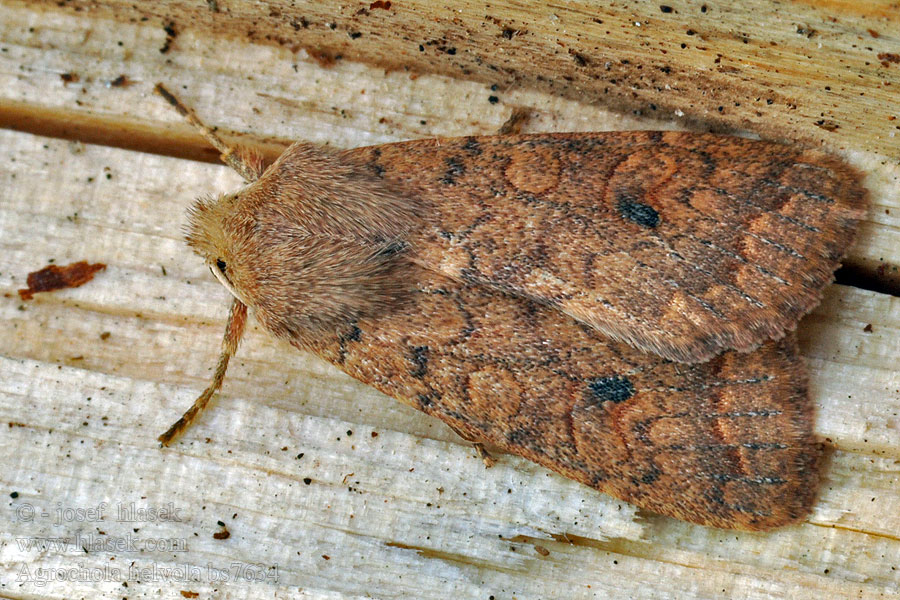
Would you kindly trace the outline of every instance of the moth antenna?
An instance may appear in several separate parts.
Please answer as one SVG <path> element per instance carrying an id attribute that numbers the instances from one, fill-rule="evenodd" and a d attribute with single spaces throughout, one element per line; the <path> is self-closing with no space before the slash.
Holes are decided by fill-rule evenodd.
<path id="1" fill-rule="evenodd" d="M 235 171 L 248 183 L 253 182 L 261 176 L 263 169 L 263 160 L 255 151 L 236 146 L 231 146 L 225 143 L 216 133 L 213 129 L 206 125 L 189 109 L 180 102 L 162 83 L 157 83 L 154 90 L 161 96 L 183 117 L 215 148 L 219 151 L 221 160 Z"/>
<path id="2" fill-rule="evenodd" d="M 247 306 L 235 297 L 231 305 L 229 319 L 223 340 L 222 349 L 215 371 L 212 382 L 196 400 L 190 408 L 164 433 L 157 438 L 163 446 L 169 445 L 173 439 L 182 434 L 205 408 L 215 393 L 222 385 L 230 359 L 236 352 L 244 331 L 247 315 Z"/>

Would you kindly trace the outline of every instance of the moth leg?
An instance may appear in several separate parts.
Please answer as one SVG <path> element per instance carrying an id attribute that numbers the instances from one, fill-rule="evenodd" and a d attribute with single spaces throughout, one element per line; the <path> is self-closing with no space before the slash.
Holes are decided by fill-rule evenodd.
<path id="1" fill-rule="evenodd" d="M 486 449 L 484 445 L 480 442 L 473 442 L 473 446 L 476 451 L 481 459 L 486 468 L 490 468 L 495 465 L 497 461 Z"/>
<path id="2" fill-rule="evenodd" d="M 486 468 L 490 468 L 495 465 L 497 461 L 487 450 L 482 442 L 478 441 L 471 436 L 461 431 L 452 425 L 448 425 L 459 437 L 468 442 L 472 443 L 476 452 L 480 457 Z"/>
<path id="3" fill-rule="evenodd" d="M 222 161 L 243 177 L 245 181 L 249 183 L 254 181 L 260 177 L 264 170 L 264 162 L 261 156 L 254 150 L 237 146 L 229 146 L 217 135 L 213 129 L 203 123 L 191 110 L 186 107 L 161 83 L 157 83 L 154 90 L 167 101 L 180 114 L 214 147 L 220 152 Z"/>
<path id="4" fill-rule="evenodd" d="M 184 432 L 204 409 L 214 394 L 222 385 L 230 359 L 236 352 L 245 328 L 248 307 L 235 297 L 230 308 L 229 319 L 223 341 L 223 348 L 218 361 L 212 382 L 196 400 L 190 408 L 164 433 L 157 438 L 163 446 L 169 445 L 172 440 Z"/>

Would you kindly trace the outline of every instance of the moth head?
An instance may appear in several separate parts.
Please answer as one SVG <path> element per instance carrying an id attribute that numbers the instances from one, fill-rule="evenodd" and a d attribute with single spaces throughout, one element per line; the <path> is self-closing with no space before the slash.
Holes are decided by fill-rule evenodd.
<path id="1" fill-rule="evenodd" d="M 233 214 L 237 200 L 236 195 L 221 195 L 217 198 L 208 197 L 197 200 L 189 211 L 186 238 L 188 243 L 199 256 L 203 257 L 215 277 L 237 298 L 246 304 L 246 299 L 240 294 L 234 281 L 235 271 L 235 252 L 234 241 L 227 228 L 229 216 Z"/>
<path id="2" fill-rule="evenodd" d="M 236 193 L 198 200 L 190 210 L 187 241 L 234 296 L 253 311 L 257 321 L 272 334 L 304 345 L 326 333 L 334 333 L 364 318 L 380 315 L 395 309 L 407 298 L 415 280 L 407 254 L 409 231 L 418 225 L 419 215 L 413 202 L 400 190 L 394 190 L 363 167 L 304 144 L 294 144 L 256 180 Z"/>

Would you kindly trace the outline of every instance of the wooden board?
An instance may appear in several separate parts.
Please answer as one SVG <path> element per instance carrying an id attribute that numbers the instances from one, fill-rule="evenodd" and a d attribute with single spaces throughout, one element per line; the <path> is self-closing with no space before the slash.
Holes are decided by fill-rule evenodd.
<path id="1" fill-rule="evenodd" d="M 206 385 L 221 338 L 228 295 L 180 240 L 185 209 L 196 196 L 234 189 L 239 179 L 222 166 L 153 154 L 203 155 L 176 116 L 149 90 L 164 79 L 210 122 L 278 147 L 284 139 L 302 138 L 348 146 L 415 137 L 495 131 L 517 106 L 534 108 L 529 129 L 673 128 L 679 124 L 638 121 L 533 90 L 494 92 L 485 84 L 384 70 L 342 61 L 328 69 L 282 48 L 224 40 L 208 32 L 182 32 L 176 49 L 160 54 L 166 33 L 154 23 L 113 23 L 93 14 L 58 12 L 2 4 L 0 11 L 0 110 L 9 124 L 56 134 L 74 131 L 98 145 L 0 130 L 0 361 L 0 493 L 0 598 L 129 597 L 255 597 L 540 598 L 751 598 L 892 597 L 900 585 L 900 385 L 900 302 L 890 295 L 837 286 L 801 327 L 802 345 L 810 365 L 819 432 L 834 447 L 819 502 L 806 524 L 765 534 L 743 534 L 702 528 L 647 514 L 509 455 L 490 471 L 448 428 L 251 328 L 219 398 L 181 442 L 163 451 L 154 440 Z M 897 159 L 852 146 L 844 155 L 868 172 L 875 205 L 853 257 L 899 264 Z M 105 262 L 108 267 L 85 287 L 19 300 L 26 274 L 52 261 L 59 264 L 80 260 Z M 112 85 L 124 73 L 129 84 Z"/>
<path id="2" fill-rule="evenodd" d="M 753 129 L 775 136 L 896 155 L 900 150 L 900 124 L 895 100 L 900 79 L 900 16 L 894 0 L 868 0 L 864 2 L 746 0 L 738 3 L 688 0 L 625 3 L 594 0 L 581 0 L 545 5 L 511 0 L 439 2 L 433 0 L 361 1 L 317 0 L 273 0 L 264 3 L 235 0 L 134 2 L 127 0 L 28 0 L 28 5 L 58 7 L 127 22 L 144 22 L 157 30 L 155 49 L 173 56 L 191 47 L 180 35 L 192 32 L 272 45 L 294 52 L 305 49 L 327 64 L 343 60 L 357 60 L 392 70 L 436 73 L 506 87 L 531 88 L 589 103 L 596 102 L 667 119 L 682 113 L 695 121 L 733 129 Z"/>

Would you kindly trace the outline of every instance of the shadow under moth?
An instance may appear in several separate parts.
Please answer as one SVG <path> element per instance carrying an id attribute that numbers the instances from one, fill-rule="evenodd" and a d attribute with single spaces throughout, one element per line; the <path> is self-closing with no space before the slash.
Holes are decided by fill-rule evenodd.
<path id="1" fill-rule="evenodd" d="M 469 441 L 490 444 L 648 510 L 708 526 L 759 531 L 796 522 L 808 515 L 818 490 L 822 445 L 813 432 L 813 408 L 793 331 L 799 319 L 818 304 L 866 211 L 866 193 L 855 170 L 828 154 L 766 142 L 709 134 L 649 131 L 513 135 L 420 140 L 338 151 L 298 141 L 267 168 L 248 151 L 230 149 L 161 86 L 156 89 L 208 137 L 248 184 L 234 193 L 197 201 L 190 211 L 187 241 L 234 296 L 222 352 L 211 386 L 160 440 L 167 444 L 188 426 L 220 386 L 243 333 L 248 307 L 267 332 L 340 367 L 348 374 L 444 422 Z"/>

